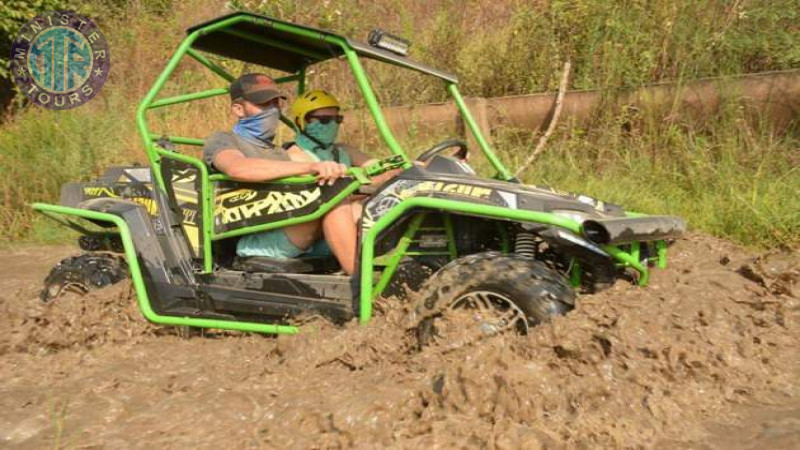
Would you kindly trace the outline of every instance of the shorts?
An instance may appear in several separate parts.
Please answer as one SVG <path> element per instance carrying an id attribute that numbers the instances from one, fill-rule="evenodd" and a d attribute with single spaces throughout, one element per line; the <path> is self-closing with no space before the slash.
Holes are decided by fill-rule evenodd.
<path id="1" fill-rule="evenodd" d="M 242 257 L 255 256 L 278 258 L 294 258 L 304 253 L 306 251 L 299 248 L 290 241 L 283 228 L 243 236 L 237 243 L 237 255 Z"/>
<path id="2" fill-rule="evenodd" d="M 319 239 L 308 249 L 304 252 L 302 256 L 319 257 L 332 256 L 333 254 L 330 248 L 327 243 L 324 239 Z"/>

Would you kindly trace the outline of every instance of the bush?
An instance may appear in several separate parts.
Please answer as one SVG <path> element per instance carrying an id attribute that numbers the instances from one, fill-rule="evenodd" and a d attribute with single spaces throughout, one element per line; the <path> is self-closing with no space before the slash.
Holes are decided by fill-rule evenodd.
<path id="1" fill-rule="evenodd" d="M 184 36 L 182 28 L 225 12 L 225 5 L 329 29 L 363 40 L 371 29 L 379 27 L 413 40 L 411 57 L 458 74 L 465 96 L 488 97 L 555 90 L 563 61 L 568 58 L 574 63 L 570 89 L 602 88 L 612 97 L 617 89 L 664 81 L 682 82 L 701 77 L 786 69 L 800 65 L 800 0 L 779 0 L 753 3 L 716 0 L 652 1 L 553 0 L 548 2 L 460 0 L 399 1 L 326 0 L 318 2 L 242 0 L 224 1 L 120 0 L 38 0 L 33 2 L 13 0 L 0 4 L 0 46 L 9 44 L 19 27 L 41 10 L 69 8 L 98 21 L 112 49 L 111 75 L 101 94 L 87 105 L 72 111 L 50 111 L 32 107 L 9 114 L 0 134 L 0 232 L 4 240 L 31 235 L 33 213 L 26 205 L 33 201 L 56 201 L 61 183 L 97 175 L 107 165 L 145 159 L 134 125 L 134 110 Z M 701 124 L 667 123 L 654 113 L 641 117 L 630 111 L 599 117 L 593 126 L 583 129 L 563 125 L 541 160 L 526 175 L 526 180 L 589 193 L 645 211 L 684 214 L 694 227 L 756 245 L 799 244 L 797 130 L 777 137 L 767 125 L 751 128 L 732 100 L 727 110 Z M 383 64 L 364 64 L 381 102 L 385 105 L 444 101 L 446 97 L 440 81 Z M 216 128 L 230 125 L 223 99 L 215 99 L 207 109 L 190 106 L 159 110 L 150 117 L 154 132 L 203 137 Z M 346 106 L 355 108 L 364 106 L 345 66 L 335 62 L 315 67 L 309 85 L 334 90 Z M 181 65 L 164 90 L 173 93 L 221 86 L 220 81 L 189 62 Z M 530 131 L 498 130 L 497 145 L 510 168 L 523 159 L 533 144 Z M 0 49 L 0 81 L 7 74 L 8 50 Z M 236 73 L 254 68 L 231 64 Z"/>

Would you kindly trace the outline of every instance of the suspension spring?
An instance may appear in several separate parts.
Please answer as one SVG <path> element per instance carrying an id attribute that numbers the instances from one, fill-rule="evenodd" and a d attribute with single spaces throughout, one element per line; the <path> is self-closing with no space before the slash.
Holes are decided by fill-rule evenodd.
<path id="1" fill-rule="evenodd" d="M 514 248 L 515 253 L 524 256 L 535 257 L 537 251 L 538 245 L 536 236 L 532 233 L 527 231 L 522 230 L 517 233 Z"/>

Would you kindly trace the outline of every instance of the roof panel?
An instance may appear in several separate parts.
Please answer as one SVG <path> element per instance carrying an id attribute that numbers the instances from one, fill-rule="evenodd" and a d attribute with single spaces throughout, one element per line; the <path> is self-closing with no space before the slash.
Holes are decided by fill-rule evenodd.
<path id="1" fill-rule="evenodd" d="M 219 17 L 199 24 L 187 29 L 187 34 L 219 23 L 233 17 L 241 17 L 247 19 L 229 26 L 207 32 L 198 37 L 193 44 L 193 48 L 228 58 L 240 60 L 291 73 L 295 73 L 306 66 L 343 55 L 343 50 L 338 46 L 327 43 L 323 37 L 328 36 L 344 39 L 360 56 L 389 63 L 435 76 L 451 82 L 457 82 L 456 76 L 393 53 L 376 48 L 364 43 L 350 39 L 333 32 L 283 21 L 267 16 L 244 12 L 239 12 Z M 274 23 L 279 23 L 294 26 L 319 36 L 315 38 L 276 29 L 270 25 Z"/>

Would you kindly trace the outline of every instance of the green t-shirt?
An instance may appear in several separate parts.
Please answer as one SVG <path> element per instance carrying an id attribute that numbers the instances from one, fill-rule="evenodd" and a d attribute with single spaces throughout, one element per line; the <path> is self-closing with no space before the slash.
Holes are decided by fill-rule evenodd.
<path id="1" fill-rule="evenodd" d="M 352 167 L 352 162 L 344 144 L 337 143 L 328 149 L 324 149 L 318 148 L 314 150 L 308 150 L 299 145 L 296 145 L 300 148 L 314 160 L 317 162 L 322 161 L 336 161 L 334 147 L 339 154 L 338 163 L 344 164 L 348 167 Z"/>

